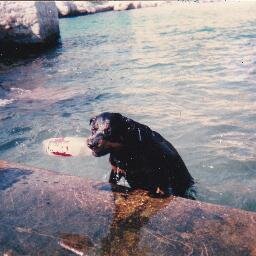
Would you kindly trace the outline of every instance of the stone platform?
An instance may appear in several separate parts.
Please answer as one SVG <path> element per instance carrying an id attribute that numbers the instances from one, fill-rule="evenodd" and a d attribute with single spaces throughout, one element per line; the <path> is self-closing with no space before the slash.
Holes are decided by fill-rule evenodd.
<path id="1" fill-rule="evenodd" d="M 127 192 L 122 186 L 111 188 L 109 184 L 90 181 L 83 178 L 65 175 L 49 171 L 4 162 L 0 162 L 0 255 L 106 255 L 110 256 L 143 255 L 182 255 L 187 256 L 192 255 L 199 256 L 222 255 L 235 256 L 256 255 L 256 217 L 255 213 L 174 197 L 163 199 L 150 198 L 144 191 Z"/>

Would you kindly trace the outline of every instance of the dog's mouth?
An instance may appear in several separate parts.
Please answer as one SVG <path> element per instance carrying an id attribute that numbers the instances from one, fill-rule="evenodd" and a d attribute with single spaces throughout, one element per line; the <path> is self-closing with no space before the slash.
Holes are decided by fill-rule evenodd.
<path id="1" fill-rule="evenodd" d="M 117 142 L 113 142 L 103 139 L 98 139 L 95 144 L 95 142 L 93 143 L 94 142 L 90 139 L 88 139 L 87 144 L 90 149 L 91 149 L 92 153 L 92 155 L 97 157 L 105 155 L 109 153 L 114 150 L 119 150 L 122 146 L 123 145 Z"/>
<path id="2" fill-rule="evenodd" d="M 98 157 L 105 155 L 109 153 L 110 153 L 108 149 L 104 148 L 94 147 L 96 148 L 91 148 L 92 154 L 93 156 Z"/>
<path id="3" fill-rule="evenodd" d="M 92 148 L 91 151 L 92 149 L 92 153 L 94 156 L 98 156 L 99 155 L 101 150 L 98 148 Z"/>

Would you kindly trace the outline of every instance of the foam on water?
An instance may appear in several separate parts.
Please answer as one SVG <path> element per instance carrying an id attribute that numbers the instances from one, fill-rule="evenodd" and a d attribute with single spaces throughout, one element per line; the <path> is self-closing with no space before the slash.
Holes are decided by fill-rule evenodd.
<path id="1" fill-rule="evenodd" d="M 3 107 L 14 102 L 14 99 L 0 99 L 0 107 Z"/>

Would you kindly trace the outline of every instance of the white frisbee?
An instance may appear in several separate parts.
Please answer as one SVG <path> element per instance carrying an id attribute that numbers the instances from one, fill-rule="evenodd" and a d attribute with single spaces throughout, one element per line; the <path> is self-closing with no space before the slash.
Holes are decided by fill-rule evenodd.
<path id="1" fill-rule="evenodd" d="M 46 140 L 43 141 L 43 149 L 46 154 L 53 156 L 61 156 L 65 157 L 78 156 L 87 156 L 91 155 L 91 150 L 88 148 L 85 137 L 62 137 L 60 138 L 50 138 Z"/>

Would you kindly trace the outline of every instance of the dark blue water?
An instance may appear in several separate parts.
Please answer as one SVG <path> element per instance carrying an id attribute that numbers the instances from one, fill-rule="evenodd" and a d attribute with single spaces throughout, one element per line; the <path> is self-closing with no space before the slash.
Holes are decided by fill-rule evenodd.
<path id="1" fill-rule="evenodd" d="M 256 211 L 256 24 L 256 2 L 245 3 L 193 4 L 175 3 L 167 6 L 122 12 L 112 12 L 60 20 L 61 36 L 62 45 L 39 56 L 21 61 L 2 62 L 0 66 L 0 159 L 51 169 L 102 181 L 106 181 L 110 170 L 107 157 L 100 158 L 86 157 L 68 158 L 52 157 L 44 154 L 42 150 L 42 141 L 50 137 L 71 136 L 89 136 L 88 124 L 90 117 L 103 111 L 112 111 L 119 112 L 147 125 L 156 130 L 173 143 L 180 153 L 190 171 L 198 182 L 198 196 L 200 200 Z"/>

